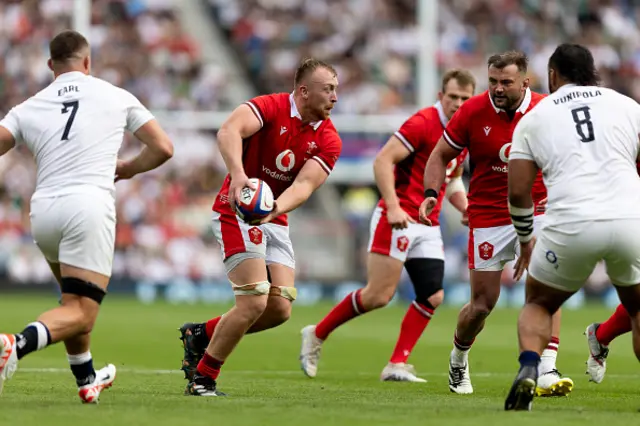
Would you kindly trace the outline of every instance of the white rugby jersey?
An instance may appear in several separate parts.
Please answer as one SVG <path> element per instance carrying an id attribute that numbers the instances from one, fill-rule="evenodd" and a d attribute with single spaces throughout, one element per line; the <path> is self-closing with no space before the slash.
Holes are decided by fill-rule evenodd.
<path id="1" fill-rule="evenodd" d="M 509 159 L 522 159 L 534 161 L 542 171 L 544 183 L 548 192 L 548 200 L 545 223 L 552 225 L 573 222 L 630 218 L 640 218 L 640 180 L 636 167 L 636 161 L 639 152 L 640 114 L 640 105 L 632 99 L 606 88 L 587 86 L 565 85 L 542 101 L 519 122 L 515 129 Z"/>
<path id="2" fill-rule="evenodd" d="M 114 192 L 114 180 L 117 155 L 122 143 L 125 129 L 134 132 L 154 117 L 139 101 L 134 95 L 103 80 L 77 72 L 68 72 L 60 75 L 46 88 L 11 110 L 0 123 L 13 135 L 17 143 L 24 143 L 34 155 L 37 166 L 37 182 L 34 197 L 61 195 L 96 188 Z"/>

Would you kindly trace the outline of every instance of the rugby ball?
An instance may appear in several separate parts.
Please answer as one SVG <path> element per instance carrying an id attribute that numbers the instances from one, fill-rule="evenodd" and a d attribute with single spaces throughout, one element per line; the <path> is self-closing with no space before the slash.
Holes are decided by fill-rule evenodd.
<path id="1" fill-rule="evenodd" d="M 248 180 L 257 188 L 256 190 L 246 187 L 242 188 L 240 199 L 236 200 L 236 213 L 240 218 L 246 222 L 252 222 L 264 218 L 272 211 L 274 204 L 274 197 L 271 189 L 268 184 L 261 180 L 256 178 L 252 178 Z"/>

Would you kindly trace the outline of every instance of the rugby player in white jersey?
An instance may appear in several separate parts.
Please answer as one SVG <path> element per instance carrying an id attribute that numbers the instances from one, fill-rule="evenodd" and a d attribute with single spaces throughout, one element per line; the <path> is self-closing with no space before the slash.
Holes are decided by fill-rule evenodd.
<path id="1" fill-rule="evenodd" d="M 173 155 L 173 144 L 151 114 L 132 94 L 105 81 L 90 76 L 90 47 L 85 37 L 74 31 L 64 31 L 51 40 L 49 64 L 55 79 L 49 86 L 9 111 L 0 124 L 0 155 L 4 155 L 16 145 L 22 143 L 33 153 L 37 166 L 37 180 L 30 211 L 32 236 L 48 262 L 60 286 L 61 294 L 60 306 L 42 314 L 18 334 L 0 334 L 0 388 L 17 368 L 18 360 L 31 353 L 58 342 L 64 342 L 72 372 L 76 379 L 80 398 L 87 403 L 96 402 L 102 390 L 111 386 L 117 372 L 111 363 L 98 371 L 94 371 L 90 349 L 90 336 L 111 275 L 116 223 L 114 180 L 127 179 L 160 166 Z M 131 131 L 146 147 L 132 160 L 117 160 L 125 130 Z"/>
<path id="2" fill-rule="evenodd" d="M 634 352 L 640 360 L 640 183 L 636 167 L 640 144 L 640 106 L 633 100 L 610 89 L 597 87 L 598 77 L 592 54 L 587 48 L 574 44 L 561 44 L 550 57 L 548 67 L 550 95 L 520 121 L 515 130 L 509 160 L 509 199 L 510 213 L 520 241 L 521 255 L 516 264 L 515 274 L 518 279 L 527 267 L 526 302 L 518 322 L 521 367 L 505 402 L 505 410 L 530 410 L 535 390 L 541 353 L 551 338 L 551 318 L 564 302 L 582 287 L 597 263 L 602 260 L 606 263 L 607 273 L 632 321 Z M 538 234 L 537 242 L 533 237 L 533 207 L 531 189 L 538 169 L 541 169 L 548 196 L 545 225 Z"/>

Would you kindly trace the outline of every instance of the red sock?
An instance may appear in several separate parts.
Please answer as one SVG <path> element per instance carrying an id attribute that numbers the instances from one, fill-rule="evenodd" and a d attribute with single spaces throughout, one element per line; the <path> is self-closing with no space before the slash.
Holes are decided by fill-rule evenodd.
<path id="1" fill-rule="evenodd" d="M 214 333 L 216 327 L 220 321 L 222 317 L 223 316 L 219 316 L 210 320 L 206 323 L 206 333 L 209 340 L 211 340 L 212 337 Z"/>
<path id="2" fill-rule="evenodd" d="M 324 340 L 328 337 L 331 332 L 344 323 L 366 312 L 361 303 L 360 289 L 349 294 L 337 305 L 316 325 L 315 334 L 319 339 Z"/>
<path id="3" fill-rule="evenodd" d="M 609 345 L 612 340 L 621 335 L 631 331 L 632 330 L 631 319 L 623 305 L 621 303 L 611 317 L 599 326 L 596 330 L 596 337 L 600 344 L 605 346 Z"/>
<path id="4" fill-rule="evenodd" d="M 197 369 L 198 373 L 216 380 L 220 373 L 220 370 L 225 361 L 220 361 L 214 358 L 205 352 L 204 356 L 201 359 L 198 364 Z"/>
<path id="5" fill-rule="evenodd" d="M 454 345 L 458 350 L 462 351 L 466 351 L 470 350 L 471 347 L 475 340 L 475 338 L 474 338 L 469 341 L 465 341 L 458 338 L 457 333 L 457 329 L 454 334 Z"/>
<path id="6" fill-rule="evenodd" d="M 430 320 L 433 314 L 434 310 L 416 302 L 418 301 L 413 301 L 407 311 L 402 322 L 399 336 L 394 350 L 390 360 L 391 363 L 405 363 Z"/>
<path id="7" fill-rule="evenodd" d="M 546 348 L 545 349 L 547 350 L 551 350 L 557 352 L 559 347 L 559 338 L 554 336 L 552 336 Z"/>

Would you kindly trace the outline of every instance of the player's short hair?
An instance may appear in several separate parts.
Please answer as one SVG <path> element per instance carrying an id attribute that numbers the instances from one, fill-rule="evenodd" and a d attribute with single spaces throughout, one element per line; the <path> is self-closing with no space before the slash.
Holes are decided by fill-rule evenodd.
<path id="1" fill-rule="evenodd" d="M 79 52 L 89 47 L 89 44 L 86 38 L 81 34 L 72 30 L 66 30 L 55 36 L 51 41 L 49 45 L 50 57 L 53 62 L 64 62 L 73 59 L 81 59 Z"/>
<path id="2" fill-rule="evenodd" d="M 520 51 L 512 50 L 490 56 L 487 62 L 488 67 L 494 66 L 493 67 L 498 69 L 502 69 L 510 65 L 516 65 L 519 72 L 526 73 L 528 68 L 528 64 L 529 60 L 526 54 Z"/>
<path id="3" fill-rule="evenodd" d="M 589 49 L 579 44 L 573 44 L 565 43 L 559 45 L 549 59 L 549 68 L 553 69 L 564 79 L 575 84 L 585 86 L 598 86 L 600 79 L 594 60 L 593 56 Z"/>
<path id="4" fill-rule="evenodd" d="M 304 78 L 313 73 L 316 69 L 320 68 L 324 68 L 329 70 L 334 76 L 338 76 L 336 70 L 329 64 L 323 61 L 317 59 L 311 58 L 303 60 L 296 70 L 294 78 L 294 84 L 296 87 L 301 83 Z"/>
<path id="5" fill-rule="evenodd" d="M 442 80 L 442 93 L 446 93 L 446 86 L 450 80 L 455 79 L 459 86 L 464 87 L 471 85 L 475 92 L 476 85 L 476 81 L 473 75 L 469 71 L 462 69 L 458 69 L 454 68 L 449 70 L 444 73 Z"/>

